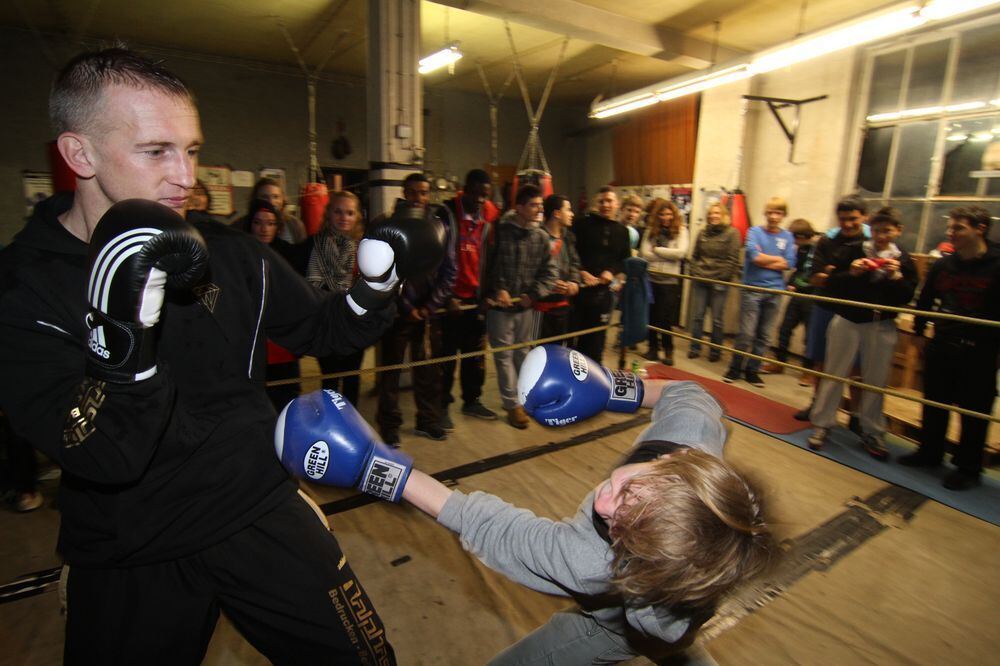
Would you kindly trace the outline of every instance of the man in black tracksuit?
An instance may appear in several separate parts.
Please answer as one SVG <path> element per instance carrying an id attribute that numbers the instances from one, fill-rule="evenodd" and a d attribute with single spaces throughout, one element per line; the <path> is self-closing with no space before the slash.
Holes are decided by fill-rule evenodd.
<path id="1" fill-rule="evenodd" d="M 955 253 L 937 260 L 930 269 L 916 305 L 916 309 L 948 313 L 981 319 L 1000 320 L 1000 247 L 987 241 L 991 221 L 989 212 L 980 206 L 952 210 L 948 225 L 948 236 L 955 248 Z M 942 319 L 932 319 L 934 335 L 925 348 L 924 394 L 927 399 L 955 405 L 981 413 L 991 413 L 997 390 L 996 378 L 998 355 L 1000 351 L 1000 329 Z M 957 469 L 945 476 L 942 484 L 950 490 L 963 490 L 978 484 L 982 470 L 984 449 L 989 421 L 962 415 L 960 441 L 952 459 Z M 936 467 L 943 459 L 949 414 L 946 410 L 924 405 L 920 446 L 919 451 L 899 459 L 900 463 L 909 466 Z M 916 339 L 922 346 L 928 318 L 918 317 L 913 325 Z"/>
<path id="2" fill-rule="evenodd" d="M 613 293 L 619 291 L 624 274 L 624 262 L 631 254 L 627 227 L 614 220 L 618 206 L 618 198 L 613 188 L 605 187 L 597 195 L 596 210 L 589 212 L 575 224 L 576 247 L 581 263 L 581 278 L 586 288 L 581 290 L 574 304 L 575 330 L 583 330 L 609 323 L 613 300 Z M 600 331 L 577 337 L 573 348 L 600 363 L 603 355 L 607 331 Z"/>
<path id="3" fill-rule="evenodd" d="M 131 51 L 113 49 L 76 57 L 59 76 L 52 96 L 59 150 L 78 177 L 77 195 L 58 195 L 38 204 L 30 221 L 0 256 L 0 401 L 15 430 L 63 467 L 59 505 L 62 517 L 58 549 L 68 566 L 65 660 L 68 664 L 127 663 L 197 664 L 203 659 L 220 611 L 268 658 L 279 663 L 395 663 L 380 620 L 323 520 L 301 497 L 274 454 L 275 412 L 265 392 L 266 338 L 298 354 L 348 353 L 373 343 L 389 325 L 395 308 L 365 310 L 349 297 L 324 295 L 310 287 L 282 258 L 250 236 L 212 221 L 196 223 L 209 255 L 207 271 L 191 290 L 168 291 L 152 334 L 159 332 L 153 369 L 124 381 L 96 378 L 93 356 L 106 353 L 92 326 L 95 309 L 88 292 L 89 243 L 106 211 L 123 198 L 155 200 L 179 214 L 193 181 L 201 128 L 189 91 L 170 73 Z M 77 118 L 57 101 L 77 97 L 81 73 L 97 90 L 88 101 L 102 109 L 101 122 Z"/>

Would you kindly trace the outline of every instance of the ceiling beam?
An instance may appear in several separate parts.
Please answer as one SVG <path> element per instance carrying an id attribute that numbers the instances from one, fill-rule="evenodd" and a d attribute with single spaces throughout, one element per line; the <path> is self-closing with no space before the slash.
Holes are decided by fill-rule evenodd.
<path id="1" fill-rule="evenodd" d="M 665 27 L 645 23 L 573 0 L 443 0 L 430 0 L 431 2 L 540 29 L 627 52 L 660 59 L 694 69 L 704 69 L 717 62 L 723 62 L 741 56 L 744 52 L 691 37 Z"/>

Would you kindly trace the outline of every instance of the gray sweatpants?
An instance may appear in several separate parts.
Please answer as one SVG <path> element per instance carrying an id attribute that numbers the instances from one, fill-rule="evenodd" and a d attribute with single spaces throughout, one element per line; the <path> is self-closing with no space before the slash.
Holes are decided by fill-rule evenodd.
<path id="1" fill-rule="evenodd" d="M 496 348 L 532 340 L 535 329 L 535 318 L 537 314 L 534 310 L 514 311 L 488 310 L 486 320 L 489 343 L 492 348 Z M 504 409 L 512 409 L 518 405 L 516 392 L 518 371 L 530 350 L 529 346 L 514 350 L 493 353 L 496 369 L 499 389 Z"/>
<path id="2" fill-rule="evenodd" d="M 856 323 L 837 315 L 832 319 L 827 332 L 827 345 L 824 366 L 825 372 L 841 377 L 847 377 L 860 349 L 862 380 L 866 383 L 881 387 L 886 385 L 898 336 L 895 319 Z M 817 427 L 829 428 L 836 425 L 836 416 L 843 392 L 843 384 L 823 378 L 820 383 L 815 402 L 810 412 L 810 421 Z M 885 433 L 885 418 L 883 412 L 883 394 L 864 391 L 861 398 L 860 415 L 861 427 L 866 434 L 881 435 Z"/>

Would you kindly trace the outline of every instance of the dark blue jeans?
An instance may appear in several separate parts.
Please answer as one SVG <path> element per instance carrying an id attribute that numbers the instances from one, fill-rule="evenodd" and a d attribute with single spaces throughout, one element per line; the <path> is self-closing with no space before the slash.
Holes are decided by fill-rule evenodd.
<path id="1" fill-rule="evenodd" d="M 698 282 L 692 282 L 690 294 L 691 301 L 690 318 L 691 335 L 697 340 L 701 340 L 706 312 L 711 307 L 712 321 L 711 342 L 715 344 L 723 344 L 723 316 L 729 288 L 723 285 L 716 285 Z M 698 342 L 692 342 L 690 346 L 690 352 L 696 354 L 700 352 L 701 346 Z M 711 356 L 718 357 L 720 351 L 713 348 L 710 352 Z"/>
<path id="2" fill-rule="evenodd" d="M 741 351 L 750 351 L 757 355 L 763 355 L 770 345 L 771 335 L 778 310 L 779 302 L 779 295 L 745 290 L 741 293 L 740 332 L 734 348 Z M 734 372 L 757 373 L 761 364 L 760 360 L 748 358 L 738 354 L 733 354 L 729 370 Z"/>

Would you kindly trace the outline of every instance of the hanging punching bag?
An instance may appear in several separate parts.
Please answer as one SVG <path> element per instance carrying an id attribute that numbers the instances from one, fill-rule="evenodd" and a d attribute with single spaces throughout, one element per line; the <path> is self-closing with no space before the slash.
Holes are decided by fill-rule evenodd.
<path id="1" fill-rule="evenodd" d="M 325 210 L 329 201 L 327 186 L 323 183 L 306 183 L 302 188 L 299 201 L 300 217 L 309 235 L 315 235 L 322 226 Z"/>
<path id="2" fill-rule="evenodd" d="M 518 189 L 523 186 L 529 184 L 535 185 L 541 190 L 543 199 L 554 193 L 551 174 L 542 170 L 534 169 L 526 169 L 520 171 L 515 174 L 512 184 L 511 195 L 511 201 L 515 200 Z"/>
<path id="3" fill-rule="evenodd" d="M 745 241 L 746 235 L 751 225 L 745 195 L 741 190 L 737 189 L 728 197 L 728 206 L 730 214 L 731 225 L 739 231 L 741 236 L 741 240 Z"/>

